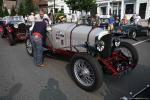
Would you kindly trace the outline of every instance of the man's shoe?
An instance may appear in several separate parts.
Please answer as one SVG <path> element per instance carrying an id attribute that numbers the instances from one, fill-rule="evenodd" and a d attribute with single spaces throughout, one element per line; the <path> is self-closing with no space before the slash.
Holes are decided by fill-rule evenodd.
<path id="1" fill-rule="evenodd" d="M 41 64 L 37 66 L 41 67 L 45 67 L 45 65 L 43 64 Z"/>

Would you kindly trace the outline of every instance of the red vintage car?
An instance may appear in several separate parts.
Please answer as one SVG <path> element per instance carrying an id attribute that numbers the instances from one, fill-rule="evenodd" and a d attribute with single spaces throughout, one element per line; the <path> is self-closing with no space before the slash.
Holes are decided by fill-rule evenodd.
<path id="1" fill-rule="evenodd" d="M 26 28 L 25 22 L 22 16 L 13 16 L 6 18 L 9 20 L 3 20 L 3 23 L 1 27 L 0 25 L 0 30 L 1 36 L 2 38 L 6 38 L 8 41 L 10 45 L 14 45 L 16 42 L 21 40 L 22 41 L 26 39 L 26 32 L 27 26 Z"/>

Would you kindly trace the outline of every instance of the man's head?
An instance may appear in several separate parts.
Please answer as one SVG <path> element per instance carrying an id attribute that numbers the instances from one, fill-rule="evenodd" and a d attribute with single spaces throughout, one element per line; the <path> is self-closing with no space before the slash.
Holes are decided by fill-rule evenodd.
<path id="1" fill-rule="evenodd" d="M 31 14 L 32 15 L 34 16 L 34 13 L 32 11 Z"/>
<path id="2" fill-rule="evenodd" d="M 41 10 L 40 9 L 39 14 L 41 18 L 42 20 L 44 16 L 44 12 L 45 11 Z"/>

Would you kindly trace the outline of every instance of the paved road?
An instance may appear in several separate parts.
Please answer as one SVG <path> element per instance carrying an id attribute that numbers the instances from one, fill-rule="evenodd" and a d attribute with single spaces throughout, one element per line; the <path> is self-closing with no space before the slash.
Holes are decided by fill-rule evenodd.
<path id="1" fill-rule="evenodd" d="M 0 38 L 0 100 L 103 100 L 103 95 L 105 95 L 102 89 L 98 91 L 93 93 L 89 93 L 84 91 L 77 86 L 76 85 L 72 80 L 69 75 L 69 72 L 67 71 L 68 67 L 68 62 L 57 59 L 46 58 L 45 61 L 48 65 L 48 67 L 44 68 L 40 68 L 35 66 L 33 63 L 33 59 L 26 53 L 25 49 L 25 45 L 22 43 L 15 46 L 9 46 L 7 41 Z"/>
<path id="2" fill-rule="evenodd" d="M 132 91 L 136 91 L 142 88 L 143 87 L 148 83 L 150 83 L 150 76 L 149 78 L 150 72 L 150 62 L 149 58 L 150 54 L 149 52 L 150 48 L 150 41 L 146 41 L 142 43 L 135 45 L 139 53 L 140 59 L 139 63 L 137 67 L 133 72 L 126 76 L 120 79 L 111 77 L 112 76 L 105 75 L 104 78 L 104 83 L 101 89 L 93 93 L 89 93 L 84 91 L 75 85 L 75 84 L 72 80 L 69 75 L 68 68 L 68 62 L 57 59 L 47 58 L 46 57 L 45 61 L 48 65 L 48 67 L 42 68 L 36 67 L 33 63 L 32 58 L 28 56 L 25 50 L 25 45 L 22 43 L 18 44 L 15 46 L 9 46 L 6 40 L 4 40 L 0 39 L 0 100 L 119 100 L 120 97 L 124 96 L 128 96 L 128 94 L 132 89 Z M 137 42 L 137 41 L 128 40 L 124 40 L 133 44 Z M 139 41 L 145 40 L 148 38 L 143 37 L 142 38 L 138 38 Z"/>

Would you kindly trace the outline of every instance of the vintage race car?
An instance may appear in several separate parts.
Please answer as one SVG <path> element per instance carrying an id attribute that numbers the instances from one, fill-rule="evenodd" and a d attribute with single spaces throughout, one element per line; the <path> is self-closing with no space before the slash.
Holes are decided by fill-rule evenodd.
<path id="1" fill-rule="evenodd" d="M 135 68 L 138 62 L 138 54 L 135 48 L 130 44 L 126 42 L 120 42 L 118 38 L 117 37 L 113 38 L 111 33 L 102 29 L 101 28 L 84 25 L 78 25 L 74 23 L 62 23 L 60 24 L 52 25 L 51 30 L 48 31 L 47 36 L 46 44 L 44 47 L 54 54 L 58 54 L 58 55 L 71 58 L 70 65 L 72 76 L 77 85 L 81 88 L 87 91 L 95 91 L 101 87 L 103 82 L 103 72 L 107 72 L 114 76 L 120 75 L 125 73 Z M 30 38 L 30 34 L 26 41 L 26 49 L 29 55 L 33 55 L 33 51 L 32 44 Z"/>
<path id="2" fill-rule="evenodd" d="M 27 29 L 25 22 L 23 18 L 23 16 L 11 16 L 10 18 L 9 16 L 9 21 L 6 21 L 8 22 L 4 24 L 2 28 L 0 28 L 2 31 L 0 33 L 2 34 L 0 34 L 2 38 L 4 38 L 8 39 L 8 41 L 10 45 L 14 45 L 19 39 L 19 41 L 22 40 L 26 40 L 26 27 Z"/>
<path id="3" fill-rule="evenodd" d="M 131 38 L 136 38 L 138 36 L 145 36 L 143 35 L 148 36 L 150 36 L 150 28 L 148 26 L 148 21 L 144 20 L 141 20 L 136 24 L 127 23 L 126 25 L 119 26 L 121 27 L 113 28 L 115 29 L 111 32 L 114 34 L 119 33 L 123 35 L 124 36 Z"/>

